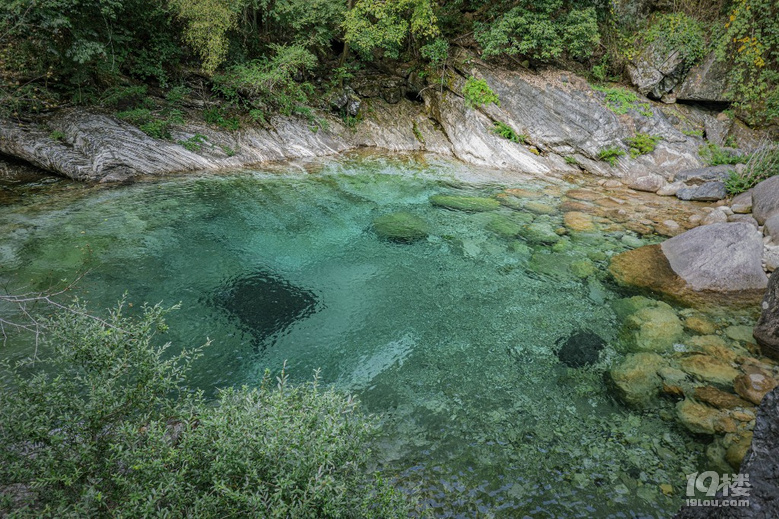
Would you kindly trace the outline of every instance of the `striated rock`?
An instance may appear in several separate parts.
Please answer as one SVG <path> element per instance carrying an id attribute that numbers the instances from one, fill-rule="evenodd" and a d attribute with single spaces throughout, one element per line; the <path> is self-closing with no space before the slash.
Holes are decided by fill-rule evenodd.
<path id="1" fill-rule="evenodd" d="M 752 203 L 753 201 L 752 213 L 759 224 L 763 225 L 768 218 L 779 212 L 779 176 L 774 176 L 756 185 L 752 190 Z"/>
<path id="2" fill-rule="evenodd" d="M 753 332 L 754 337 L 761 348 L 762 353 L 771 358 L 779 360 L 779 275 L 776 270 L 770 277 L 769 284 L 764 296 L 762 303 L 762 312 Z"/>
<path id="3" fill-rule="evenodd" d="M 740 375 L 739 371 L 732 367 L 729 363 L 709 355 L 700 354 L 696 354 L 682 358 L 679 362 L 681 369 L 687 373 L 703 381 L 708 382 L 716 386 L 727 388 L 732 387 L 734 380 Z"/>
<path id="4" fill-rule="evenodd" d="M 687 185 L 698 185 L 710 182 L 723 181 L 727 179 L 733 166 L 725 165 L 719 165 L 700 168 L 687 169 L 680 171 L 674 175 L 674 182 L 682 182 Z"/>
<path id="5" fill-rule="evenodd" d="M 630 406 L 643 407 L 651 403 L 662 387 L 662 381 L 656 372 L 665 365 L 665 360 L 660 356 L 654 353 L 634 353 L 626 356 L 623 361 L 608 372 L 608 380 L 617 397 Z"/>
<path id="6" fill-rule="evenodd" d="M 771 377 L 758 373 L 740 375 L 734 382 L 734 388 L 736 392 L 745 399 L 757 405 L 761 402 L 764 396 L 770 391 L 777 387 L 777 381 Z"/>
<path id="7" fill-rule="evenodd" d="M 719 409 L 733 409 L 739 407 L 749 408 L 750 404 L 746 401 L 733 394 L 725 392 L 711 386 L 699 386 L 694 389 L 694 396 L 696 399 Z"/>
<path id="8" fill-rule="evenodd" d="M 676 193 L 677 198 L 687 201 L 716 201 L 724 199 L 727 197 L 727 191 L 723 182 L 707 182 L 698 186 L 686 187 L 679 189 Z"/>
<path id="9" fill-rule="evenodd" d="M 682 83 L 674 91 L 678 100 L 691 101 L 718 102 L 727 102 L 728 100 L 725 95 L 727 88 L 727 79 L 729 68 L 726 63 L 718 61 L 713 51 L 702 62 L 691 69 Z"/>

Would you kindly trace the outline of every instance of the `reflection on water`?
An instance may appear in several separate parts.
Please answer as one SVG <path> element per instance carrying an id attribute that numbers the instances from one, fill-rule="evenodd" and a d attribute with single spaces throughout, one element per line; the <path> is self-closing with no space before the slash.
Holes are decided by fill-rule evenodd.
<path id="1" fill-rule="evenodd" d="M 97 309 L 105 308 L 127 291 L 130 302 L 182 302 L 182 310 L 171 315 L 168 337 L 177 348 L 213 341 L 193 373 L 193 383 L 207 391 L 219 386 L 257 383 L 266 367 L 277 371 L 285 361 L 298 380 L 305 380 L 319 367 L 325 380 L 360 396 L 366 410 L 381 415 L 384 429 L 376 450 L 384 470 L 421 495 L 440 517 L 667 517 L 682 502 L 686 474 L 700 470 L 703 445 L 679 429 L 664 410 L 632 414 L 613 401 L 603 383 L 603 370 L 619 355 L 618 324 L 610 303 L 623 296 L 612 289 L 605 271 L 609 257 L 641 242 L 625 230 L 563 234 L 559 197 L 570 186 L 557 182 L 551 184 L 445 162 L 375 159 L 328 161 L 321 168 L 244 172 L 220 176 L 190 176 L 112 188 L 84 188 L 81 193 L 40 194 L 31 202 L 0 213 L 0 282 L 41 288 L 51 281 L 71 278 L 87 257 L 92 268 L 78 290 Z M 427 238 L 407 243 L 380 239 L 374 232 L 373 220 L 389 213 L 405 213 L 425 223 Z M 522 187 L 485 212 L 464 212 L 431 205 L 428 198 L 436 194 L 490 197 L 507 187 Z M 572 345 L 591 343 L 582 358 L 567 355 L 566 341 L 573 337 Z M 18 342 L 5 355 L 24 355 L 25 345 Z M 665 495 L 659 485 L 671 485 L 675 492 Z"/>

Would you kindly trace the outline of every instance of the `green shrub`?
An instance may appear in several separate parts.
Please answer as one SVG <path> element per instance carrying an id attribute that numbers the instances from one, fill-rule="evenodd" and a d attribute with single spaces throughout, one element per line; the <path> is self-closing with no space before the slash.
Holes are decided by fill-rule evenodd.
<path id="1" fill-rule="evenodd" d="M 62 131 L 56 130 L 54 130 L 49 134 L 49 138 L 56 141 L 62 141 L 65 139 L 65 135 Z"/>
<path id="2" fill-rule="evenodd" d="M 709 166 L 724 165 L 732 165 L 742 163 L 746 163 L 749 159 L 749 155 L 736 153 L 735 151 L 725 148 L 723 148 L 714 143 L 709 142 L 699 148 L 699 154 Z"/>
<path id="3" fill-rule="evenodd" d="M 638 95 L 634 92 L 621 88 L 614 88 L 594 86 L 595 90 L 605 93 L 606 106 L 613 112 L 618 115 L 623 115 L 627 113 L 631 110 L 635 110 L 647 117 L 651 117 L 653 114 L 649 103 L 639 101 Z"/>
<path id="4" fill-rule="evenodd" d="M 493 131 L 502 137 L 516 143 L 526 144 L 529 136 L 522 134 L 517 134 L 511 127 L 504 123 L 500 121 L 495 121 L 493 124 Z"/>
<path id="5" fill-rule="evenodd" d="M 615 166 L 619 157 L 625 156 L 626 152 L 620 148 L 614 147 L 609 147 L 601 150 L 598 155 L 598 158 L 603 161 L 608 162 L 611 166 Z"/>
<path id="6" fill-rule="evenodd" d="M 237 117 L 232 117 L 228 115 L 225 109 L 219 106 L 208 108 L 203 110 L 202 114 L 205 121 L 210 124 L 216 125 L 227 130 L 234 131 L 240 129 L 240 122 Z"/>
<path id="7" fill-rule="evenodd" d="M 0 508 L 20 517 L 205 517 L 407 518 L 410 506 L 407 498 L 366 468 L 371 458 L 369 443 L 378 423 L 358 413 L 356 400 L 319 386 L 317 374 L 309 385 L 291 386 L 283 370 L 273 383 L 268 372 L 257 387 L 221 390 L 213 403 L 184 384 L 192 363 L 200 354 L 200 348 L 172 355 L 167 344 L 161 345 L 156 335 L 165 331 L 165 309 L 145 306 L 136 318 L 125 317 L 122 303 L 104 319 L 91 318 L 80 303 L 46 322 L 48 354 L 42 360 L 25 362 L 12 368 L 6 361 L 0 387 L 0 488 L 25 488 L 20 502 L 0 501 Z"/>
<path id="8" fill-rule="evenodd" d="M 178 143 L 186 149 L 190 151 L 200 151 L 203 144 L 209 142 L 206 136 L 198 133 L 189 138 L 185 140 L 179 140 Z"/>
<path id="9" fill-rule="evenodd" d="M 636 158 L 641 155 L 650 153 L 655 150 L 657 143 L 663 139 L 659 136 L 653 136 L 643 133 L 636 133 L 635 136 L 626 140 L 631 158 Z"/>
<path id="10" fill-rule="evenodd" d="M 686 67 L 690 67 L 702 58 L 707 50 L 705 31 L 702 24 L 684 13 L 676 12 L 677 13 L 660 14 L 654 17 L 647 29 L 638 33 L 634 41 L 634 46 L 640 48 L 650 45 L 654 45 L 658 52 L 663 55 L 667 55 L 675 51 L 680 53 Z"/>
<path id="11" fill-rule="evenodd" d="M 478 108 L 493 103 L 500 106 L 500 102 L 498 97 L 484 79 L 478 79 L 474 77 L 469 77 L 466 81 L 463 87 L 462 92 L 467 104 L 473 108 Z"/>
<path id="12" fill-rule="evenodd" d="M 739 174 L 732 170 L 725 182 L 726 189 L 729 194 L 734 195 L 744 192 L 766 179 L 779 174 L 779 145 L 767 143 L 761 146 L 750 158 L 743 173 Z"/>
<path id="13" fill-rule="evenodd" d="M 565 163 L 569 165 L 579 165 L 579 163 L 577 159 L 575 157 L 571 156 L 566 156 L 565 159 Z"/>

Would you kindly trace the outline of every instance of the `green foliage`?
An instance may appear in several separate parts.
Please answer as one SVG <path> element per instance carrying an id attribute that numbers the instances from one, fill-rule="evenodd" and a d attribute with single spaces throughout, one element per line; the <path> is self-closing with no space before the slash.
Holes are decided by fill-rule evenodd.
<path id="1" fill-rule="evenodd" d="M 185 140 L 179 140 L 178 143 L 186 149 L 190 151 L 199 151 L 202 149 L 202 145 L 208 142 L 207 136 L 197 133 L 189 138 Z"/>
<path id="2" fill-rule="evenodd" d="M 493 124 L 493 131 L 502 137 L 516 143 L 526 144 L 529 136 L 522 134 L 517 134 L 511 127 L 504 123 L 500 121 L 495 121 Z"/>
<path id="3" fill-rule="evenodd" d="M 703 137 L 704 133 L 704 131 L 700 129 L 683 129 L 682 132 L 686 136 Z"/>
<path id="4" fill-rule="evenodd" d="M 724 36 L 720 40 L 717 50 L 718 58 L 729 65 L 730 71 L 727 79 L 728 89 L 726 93 L 740 111 L 740 115 L 752 124 L 771 124 L 779 120 L 779 53 L 779 6 L 774 0 L 735 0 L 732 4 Z"/>
<path id="5" fill-rule="evenodd" d="M 617 147 L 609 147 L 601 150 L 598 155 L 598 158 L 603 161 L 608 162 L 612 166 L 616 165 L 619 158 L 626 155 L 625 151 Z"/>
<path id="6" fill-rule="evenodd" d="M 493 103 L 500 106 L 500 102 L 496 93 L 492 90 L 484 79 L 478 79 L 474 77 L 469 77 L 466 81 L 463 87 L 462 92 L 466 102 L 471 108 L 476 108 Z"/>
<path id="7" fill-rule="evenodd" d="M 667 55 L 674 51 L 679 52 L 686 66 L 690 67 L 706 55 L 707 48 L 704 25 L 682 12 L 660 14 L 654 17 L 647 29 L 638 33 L 633 42 L 633 47 L 639 49 L 652 44 L 661 55 Z"/>
<path id="8" fill-rule="evenodd" d="M 631 158 L 636 158 L 641 155 L 653 152 L 657 144 L 663 138 L 659 136 L 654 136 L 644 133 L 636 133 L 634 136 L 626 140 Z"/>
<path id="9" fill-rule="evenodd" d="M 744 170 L 741 174 L 731 171 L 728 178 L 725 182 L 726 189 L 729 194 L 734 195 L 744 192 L 766 179 L 779 174 L 779 145 L 773 144 L 764 144 L 751 156 Z"/>
<path id="10" fill-rule="evenodd" d="M 54 131 L 53 131 L 49 134 L 49 138 L 56 141 L 64 141 L 65 137 L 65 135 L 62 131 L 56 130 Z"/>
<path id="11" fill-rule="evenodd" d="M 743 155 L 729 149 L 721 147 L 714 143 L 709 142 L 699 148 L 699 154 L 709 166 L 724 165 L 730 165 L 742 163 L 746 163 L 749 159 L 749 155 Z"/>
<path id="12" fill-rule="evenodd" d="M 608 108 L 617 115 L 623 115 L 627 113 L 631 110 L 636 110 L 642 115 L 649 117 L 653 115 L 650 104 L 645 102 L 639 102 L 637 94 L 623 88 L 594 86 L 593 89 L 602 92 L 606 94 L 605 100 Z"/>
<path id="13" fill-rule="evenodd" d="M 227 130 L 234 131 L 240 129 L 240 122 L 237 117 L 228 115 L 225 109 L 220 106 L 215 106 L 203 110 L 202 114 L 204 119 L 207 123 L 215 125 Z"/>
<path id="14" fill-rule="evenodd" d="M 23 486 L 27 494 L 20 503 L 0 502 L 0 506 L 17 517 L 250 517 L 393 518 L 408 517 L 410 505 L 406 497 L 366 468 L 371 460 L 370 442 L 378 422 L 359 413 L 354 399 L 318 385 L 318 374 L 309 385 L 291 386 L 283 370 L 274 384 L 268 372 L 256 388 L 225 389 L 212 403 L 185 385 L 191 365 L 200 355 L 200 348 L 172 354 L 169 343 L 160 345 L 158 334 L 166 331 L 164 308 L 144 306 L 135 317 L 127 317 L 122 302 L 104 320 L 89 316 L 79 303 L 45 323 L 50 354 L 35 363 L 31 360 L 12 367 L 6 363 L 0 394 L 0 487 Z"/>
<path id="15" fill-rule="evenodd" d="M 579 163 L 577 159 L 575 157 L 571 156 L 566 156 L 565 159 L 566 164 L 571 165 L 579 165 Z"/>
<path id="16" fill-rule="evenodd" d="M 565 56 L 579 59 L 589 57 L 600 42 L 597 14 L 594 6 L 587 6 L 588 2 L 577 2 L 565 0 L 548 0 L 541 2 L 522 0 L 518 5 L 498 15 L 496 19 L 489 22 L 477 24 L 475 36 L 483 51 L 483 56 L 519 55 L 546 62 L 555 60 Z"/>
<path id="17" fill-rule="evenodd" d="M 134 85 L 132 86 L 116 86 L 106 89 L 100 97 L 100 103 L 104 106 L 110 107 L 129 106 L 137 106 L 143 104 L 147 97 L 147 85 Z"/>
<path id="18" fill-rule="evenodd" d="M 162 110 L 152 110 L 148 108 L 136 108 L 116 113 L 117 117 L 130 123 L 136 126 L 151 137 L 159 139 L 171 139 L 170 127 L 175 124 L 183 124 L 183 117 L 180 111 L 175 109 L 166 108 Z"/>
<path id="19" fill-rule="evenodd" d="M 371 60 L 375 51 L 381 51 L 388 58 L 398 58 L 405 45 L 410 41 L 418 43 L 423 42 L 433 42 L 441 35 L 437 23 L 437 18 L 430 0 L 357 0 L 352 9 L 347 13 L 344 24 L 346 42 L 352 46 L 364 59 Z"/>
<path id="20" fill-rule="evenodd" d="M 250 110 L 260 110 L 277 109 L 286 115 L 300 114 L 308 104 L 313 91 L 312 85 L 306 82 L 297 82 L 294 77 L 313 68 L 316 64 L 316 57 L 310 52 L 300 45 L 285 46 L 272 45 L 273 56 L 233 66 L 224 73 L 213 77 L 214 89 L 232 103 Z"/>
<path id="21" fill-rule="evenodd" d="M 237 150 L 225 145 L 220 146 L 220 147 L 225 154 L 229 157 L 232 157 L 236 155 L 237 151 Z"/>

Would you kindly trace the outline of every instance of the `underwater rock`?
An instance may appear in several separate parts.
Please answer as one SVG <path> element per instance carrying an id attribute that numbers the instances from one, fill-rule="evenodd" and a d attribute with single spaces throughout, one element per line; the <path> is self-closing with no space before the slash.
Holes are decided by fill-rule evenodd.
<path id="1" fill-rule="evenodd" d="M 777 381 L 773 378 L 760 373 L 753 373 L 741 375 L 734 381 L 734 390 L 743 398 L 757 405 L 761 402 L 765 395 L 777 386 Z"/>
<path id="2" fill-rule="evenodd" d="M 592 216 L 585 213 L 574 211 L 564 213 L 564 223 L 567 228 L 573 231 L 584 232 L 591 232 L 596 230 Z"/>
<path id="3" fill-rule="evenodd" d="M 636 353 L 627 355 L 623 361 L 608 372 L 608 380 L 617 397 L 628 405 L 636 407 L 645 407 L 653 401 L 662 386 L 662 381 L 657 371 L 666 365 L 666 361 L 660 356 L 654 353 Z"/>
<path id="4" fill-rule="evenodd" d="M 468 212 L 479 212 L 492 211 L 498 209 L 501 205 L 499 201 L 491 198 L 463 196 L 439 195 L 434 195 L 429 198 L 432 205 L 452 210 L 456 210 Z"/>
<path id="5" fill-rule="evenodd" d="M 681 339 L 683 332 L 683 328 L 680 320 L 676 313 L 669 304 L 657 301 L 653 306 L 648 306 L 640 309 L 625 319 L 624 331 L 628 345 L 634 351 L 643 351 L 664 352 L 671 351 L 675 343 Z"/>
<path id="6" fill-rule="evenodd" d="M 515 238 L 521 234 L 524 226 L 532 221 L 532 215 L 525 213 L 516 213 L 511 215 L 495 214 L 490 220 L 486 228 L 490 231 L 504 238 Z"/>
<path id="7" fill-rule="evenodd" d="M 699 386 L 694 389 L 694 398 L 719 409 L 733 409 L 739 407 L 749 408 L 750 404 L 741 398 L 731 393 L 728 393 L 712 386 Z"/>
<path id="8" fill-rule="evenodd" d="M 683 323 L 685 328 L 697 334 L 706 335 L 714 334 L 717 329 L 717 325 L 705 317 L 693 315 L 686 318 Z"/>
<path id="9" fill-rule="evenodd" d="M 679 362 L 681 369 L 693 376 L 701 380 L 723 388 L 731 388 L 735 379 L 740 375 L 740 372 L 734 368 L 727 362 L 714 357 L 710 355 L 700 354 L 695 354 L 682 358 Z"/>
<path id="10" fill-rule="evenodd" d="M 724 412 L 700 403 L 695 402 L 689 399 L 678 402 L 676 407 L 677 417 L 682 424 L 691 432 L 695 434 L 714 434 L 717 432 L 736 432 L 736 427 L 735 422 Z"/>
<path id="11" fill-rule="evenodd" d="M 725 459 L 734 470 L 738 471 L 747 453 L 753 438 L 753 433 L 750 431 L 740 431 L 742 432 L 727 434 L 725 437 L 725 441 L 727 448 L 725 455 Z"/>
<path id="12" fill-rule="evenodd" d="M 429 234 L 427 222 L 415 215 L 405 212 L 398 212 L 380 216 L 373 220 L 373 226 L 374 232 L 380 237 L 392 241 L 409 243 L 426 238 Z"/>
<path id="13" fill-rule="evenodd" d="M 542 202 L 536 201 L 529 201 L 524 204 L 525 209 L 536 214 L 540 214 L 551 215 L 557 212 L 556 208 L 548 204 Z"/>
<path id="14" fill-rule="evenodd" d="M 540 221 L 536 221 L 529 225 L 525 226 L 522 231 L 522 235 L 530 244 L 552 244 L 556 243 L 560 240 L 560 236 L 555 231 L 550 223 Z"/>
<path id="15" fill-rule="evenodd" d="M 562 342 L 562 346 L 557 352 L 557 356 L 560 361 L 570 367 L 577 368 L 593 364 L 598 361 L 600 351 L 604 348 L 606 343 L 600 336 L 589 330 L 581 330 L 572 334 L 566 338 L 560 338 L 555 342 L 559 346 Z"/>

